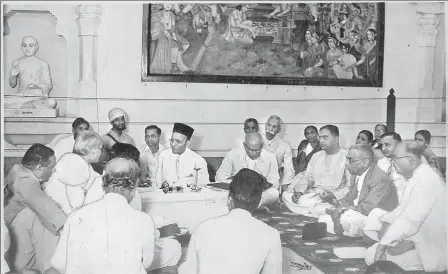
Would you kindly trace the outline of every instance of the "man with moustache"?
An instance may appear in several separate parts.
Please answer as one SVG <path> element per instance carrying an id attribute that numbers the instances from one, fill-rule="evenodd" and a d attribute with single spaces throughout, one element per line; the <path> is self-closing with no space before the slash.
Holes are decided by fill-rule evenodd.
<path id="1" fill-rule="evenodd" d="M 156 174 L 156 183 L 158 188 L 175 187 L 179 186 L 185 188 L 195 182 L 196 174 L 198 178 L 198 184 L 209 184 L 209 177 L 206 160 L 203 157 L 189 149 L 190 141 L 194 131 L 192 127 L 182 123 L 175 123 L 170 141 L 171 149 L 166 149 L 160 153 L 158 166 Z"/>
<path id="2" fill-rule="evenodd" d="M 318 216 L 324 213 L 326 208 L 331 207 L 330 202 L 343 198 L 349 191 L 349 186 L 350 174 L 346 168 L 345 164 L 346 162 L 347 150 L 339 147 L 339 130 L 337 126 L 331 125 L 327 125 L 320 128 L 319 135 L 319 140 L 322 150 L 318 152 L 313 156 L 308 165 L 307 170 L 294 177 L 287 190 L 283 193 L 282 198 L 288 208 L 295 213 L 307 216 Z"/>
<path id="3" fill-rule="evenodd" d="M 294 167 L 292 161 L 292 150 L 290 145 L 278 136 L 282 128 L 282 120 L 279 116 L 271 115 L 267 121 L 265 125 L 265 133 L 266 134 L 262 135 L 263 139 L 263 148 L 272 153 L 276 156 L 277 162 L 279 169 L 280 181 L 279 185 L 279 189 L 283 186 L 289 185 L 292 179 L 295 175 Z"/>
<path id="4" fill-rule="evenodd" d="M 109 111 L 108 116 L 111 126 L 112 124 L 112 129 L 106 134 L 102 136 L 103 143 L 104 147 L 108 150 L 117 142 L 130 144 L 135 146 L 135 142 L 129 135 L 124 132 L 126 129 L 126 124 L 128 120 L 128 117 L 126 112 L 120 108 L 114 108 Z"/>

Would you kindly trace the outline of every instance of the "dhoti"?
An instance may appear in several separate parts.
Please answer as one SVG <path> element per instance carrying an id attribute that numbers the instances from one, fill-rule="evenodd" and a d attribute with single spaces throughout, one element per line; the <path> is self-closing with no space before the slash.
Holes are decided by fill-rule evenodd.
<path id="1" fill-rule="evenodd" d="M 368 217 L 359 212 L 352 210 L 348 210 L 341 215 L 340 221 L 342 226 L 344 230 L 344 235 L 352 237 L 358 237 L 362 236 L 363 231 L 367 218 Z M 318 222 L 323 222 L 327 223 L 327 232 L 332 234 L 336 234 L 334 231 L 334 224 L 331 216 L 327 215 L 319 216 Z"/>
<path id="2" fill-rule="evenodd" d="M 423 264 L 416 248 L 413 250 L 409 251 L 397 256 L 393 256 L 385 252 L 386 260 L 394 262 L 406 271 L 415 271 L 424 270 Z M 368 266 L 374 263 L 375 254 L 377 249 L 378 243 L 374 244 L 374 245 L 367 249 L 365 261 Z"/>
<path id="3" fill-rule="evenodd" d="M 177 240 L 169 238 L 160 238 L 156 240 L 155 244 L 154 257 L 152 263 L 149 269 L 150 271 L 153 270 L 171 266 L 176 266 L 180 259 L 182 254 L 182 251 L 180 243 Z"/>
<path id="4" fill-rule="evenodd" d="M 367 217 L 364 228 L 364 234 L 373 240 L 378 242 L 379 240 L 379 232 L 382 228 L 383 222 L 379 219 L 383 216 L 389 212 L 386 211 L 378 208 L 374 208 Z"/>
<path id="5" fill-rule="evenodd" d="M 59 237 L 55 235 L 44 227 L 34 212 L 27 208 L 24 208 L 13 220 L 9 227 L 11 238 L 11 246 L 8 253 L 8 258 L 14 271 L 19 272 L 26 269 L 36 269 L 43 273 L 51 267 L 50 262 L 59 240 Z"/>
<path id="6" fill-rule="evenodd" d="M 260 206 L 264 206 L 269 205 L 274 203 L 278 200 L 279 194 L 279 193 L 278 189 L 274 187 L 270 187 L 262 192 L 262 195 L 261 199 L 259 207 Z"/>
<path id="7" fill-rule="evenodd" d="M 283 192 L 282 198 L 285 204 L 292 212 L 306 216 L 310 217 L 314 217 L 318 218 L 319 216 L 326 215 L 325 210 L 329 208 L 333 208 L 332 204 L 322 202 L 319 193 L 323 193 L 323 189 L 315 188 L 310 190 L 305 194 L 301 196 L 297 204 L 292 201 L 292 196 L 295 194 L 291 192 Z M 344 188 L 345 189 L 334 190 L 333 192 L 337 199 L 339 199 L 345 196 L 348 190 Z"/>

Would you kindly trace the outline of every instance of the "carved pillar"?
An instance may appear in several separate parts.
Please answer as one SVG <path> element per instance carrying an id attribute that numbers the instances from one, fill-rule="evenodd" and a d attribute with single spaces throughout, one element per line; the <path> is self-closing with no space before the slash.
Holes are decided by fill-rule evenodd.
<path id="1" fill-rule="evenodd" d="M 419 100 L 417 112 L 417 122 L 436 122 L 436 95 L 434 87 L 434 71 L 435 53 L 436 39 L 439 32 L 438 28 L 439 24 L 438 14 L 443 13 L 443 3 L 416 3 L 417 8 L 418 18 L 417 22 L 418 26 L 418 40 L 420 61 L 419 64 Z"/>
<path id="2" fill-rule="evenodd" d="M 76 12 L 78 15 L 76 22 L 78 26 L 79 42 L 79 50 L 80 54 L 79 59 L 79 85 L 74 95 L 80 99 L 76 100 L 77 108 L 75 115 L 81 115 L 88 120 L 93 122 L 97 120 L 97 45 L 98 29 L 101 22 L 101 17 L 102 9 L 100 5 L 92 5 L 86 4 L 76 6 Z"/>

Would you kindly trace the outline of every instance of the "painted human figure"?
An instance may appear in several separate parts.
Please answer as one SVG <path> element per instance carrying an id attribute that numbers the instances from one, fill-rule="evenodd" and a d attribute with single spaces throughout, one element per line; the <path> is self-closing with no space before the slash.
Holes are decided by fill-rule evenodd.
<path id="1" fill-rule="evenodd" d="M 292 36 L 292 30 L 296 27 L 292 19 L 292 4 L 290 3 L 279 3 L 281 4 L 277 4 L 277 6 L 275 10 L 266 16 L 268 18 L 277 18 L 281 20 L 282 32 L 282 43 L 285 45 L 290 45 Z"/>
<path id="2" fill-rule="evenodd" d="M 53 87 L 52 82 L 49 64 L 44 60 L 35 56 L 39 48 L 38 40 L 35 37 L 27 36 L 22 39 L 22 44 L 21 46 L 24 56 L 15 60 L 12 64 L 9 77 L 9 83 L 12 88 L 15 88 L 18 84 L 18 91 L 17 96 L 4 98 L 4 108 L 25 108 L 54 109 L 58 103 L 53 99 L 49 98 L 49 94 Z"/>
<path id="3" fill-rule="evenodd" d="M 367 32 L 367 40 L 363 45 L 366 52 L 365 54 L 367 73 L 367 77 L 370 78 L 376 78 L 377 76 L 377 60 L 378 50 L 376 40 L 376 36 L 377 34 L 375 29 L 368 29 Z"/>
<path id="4" fill-rule="evenodd" d="M 164 4 L 162 10 L 153 14 L 151 20 L 151 44 L 155 46 L 156 48 L 153 54 L 150 69 L 151 72 L 160 73 L 168 73 L 179 70 L 180 71 L 187 71 L 190 69 L 183 63 L 182 54 L 187 50 L 190 45 L 190 43 L 177 32 L 176 25 L 176 18 L 172 10 L 172 4 Z"/>
<path id="5" fill-rule="evenodd" d="M 227 29 L 223 37 L 226 40 L 233 43 L 238 42 L 242 44 L 248 45 L 253 44 L 253 40 L 256 36 L 255 30 L 253 26 L 253 22 L 251 20 L 247 20 L 245 12 L 246 13 L 248 9 L 248 5 L 238 5 L 232 12 L 229 16 Z"/>

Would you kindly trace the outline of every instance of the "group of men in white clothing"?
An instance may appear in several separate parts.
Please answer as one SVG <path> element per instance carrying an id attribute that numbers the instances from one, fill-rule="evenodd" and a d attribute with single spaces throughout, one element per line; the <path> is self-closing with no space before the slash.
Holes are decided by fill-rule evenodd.
<path id="1" fill-rule="evenodd" d="M 284 122 L 279 116 L 271 115 L 265 124 L 265 134 L 260 134 L 257 120 L 249 117 L 244 124 L 245 137 L 243 143 L 228 152 L 216 173 L 215 182 L 229 182 L 228 214 L 205 221 L 193 230 L 185 262 L 179 266 L 179 273 L 212 273 L 218 268 L 223 273 L 282 273 L 282 252 L 279 232 L 251 216 L 255 210 L 268 212 L 278 205 L 284 205 L 294 213 L 317 218 L 317 222 L 326 223 L 328 233 L 363 238 L 373 246 L 367 250 L 366 264 L 384 260 L 393 261 L 405 270 L 446 271 L 446 240 L 445 221 L 445 182 L 438 173 L 425 162 L 421 146 L 414 141 L 402 141 L 399 134 L 385 130 L 371 146 L 358 142 L 348 149 L 341 148 L 339 142 L 339 128 L 334 125 L 325 125 L 313 134 L 308 127 L 304 132 L 313 138 L 304 148 L 303 154 L 313 153 L 302 172 L 295 171 L 291 146 L 279 136 Z M 186 189 L 210 183 L 207 163 L 203 157 L 189 148 L 194 129 L 184 123 L 174 123 L 167 148 L 160 143 L 162 132 L 158 126 L 152 124 L 144 129 L 145 145 L 137 150 L 133 138 L 125 132 L 129 117 L 121 108 L 114 108 L 107 113 L 112 129 L 102 136 L 92 131 L 89 122 L 79 117 L 72 123 L 72 134 L 60 136 L 47 146 L 35 144 L 27 151 L 20 164 L 13 167 L 5 181 L 8 200 L 5 206 L 5 223 L 9 230 L 12 242 L 8 258 L 11 267 L 16 273 L 30 270 L 42 273 L 141 273 L 159 268 L 177 266 L 182 254 L 180 243 L 173 238 L 180 232 L 178 226 L 162 216 L 152 216 L 142 211 L 141 196 L 137 188 L 140 182 L 146 182 L 154 192 L 182 187 Z"/>

